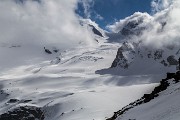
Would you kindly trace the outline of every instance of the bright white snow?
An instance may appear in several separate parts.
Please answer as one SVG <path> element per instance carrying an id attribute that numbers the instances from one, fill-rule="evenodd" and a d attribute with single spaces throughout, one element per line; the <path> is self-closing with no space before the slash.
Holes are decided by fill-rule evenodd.
<path id="1" fill-rule="evenodd" d="M 77 47 L 73 49 L 65 50 L 60 50 L 60 53 L 53 53 L 53 55 L 46 54 L 43 48 L 33 49 L 30 54 L 23 46 L 19 47 L 10 48 L 6 46 L 0 48 L 2 52 L 6 51 L 7 55 L 1 58 L 1 67 L 0 85 L 1 85 L 0 89 L 11 95 L 8 96 L 1 94 L 0 96 L 1 100 L 0 105 L 0 113 L 3 113 L 10 109 L 14 108 L 20 105 L 33 105 L 43 107 L 45 114 L 47 120 L 102 120 L 113 115 L 113 112 L 119 110 L 124 106 L 137 99 L 145 93 L 150 93 L 157 84 L 153 83 L 151 84 L 153 76 L 135 76 L 137 75 L 129 76 L 117 76 L 109 74 L 103 75 L 95 74 L 95 71 L 101 69 L 110 67 L 119 46 L 118 44 L 106 43 L 102 42 L 96 47 L 87 47 L 85 50 L 84 47 Z M 12 98 L 20 99 L 20 101 L 15 103 L 7 103 L 7 101 Z M 58 64 L 55 63 L 57 55 L 61 59 Z M 33 100 L 28 103 L 23 103 L 22 100 Z"/>
<path id="2" fill-rule="evenodd" d="M 139 106 L 133 108 L 129 110 L 122 116 L 116 119 L 119 120 L 125 120 L 129 119 L 136 120 L 179 120 L 180 112 L 179 98 L 180 96 L 179 89 L 180 91 L 180 84 L 178 83 L 175 84 L 174 82 L 170 80 L 171 84 L 169 88 L 164 91 L 160 93 L 158 97 L 145 104 L 143 104 Z"/>

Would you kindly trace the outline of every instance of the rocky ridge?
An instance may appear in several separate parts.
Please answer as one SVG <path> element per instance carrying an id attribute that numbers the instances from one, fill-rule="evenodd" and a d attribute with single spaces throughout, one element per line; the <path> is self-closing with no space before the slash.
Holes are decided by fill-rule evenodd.
<path id="1" fill-rule="evenodd" d="M 165 90 L 169 88 L 168 87 L 173 85 L 175 84 L 179 84 L 180 78 L 180 71 L 175 72 L 177 73 L 167 73 L 167 77 L 166 78 L 161 80 L 159 86 L 155 87 L 153 91 L 149 94 L 144 94 L 144 96 L 134 102 L 133 102 L 128 105 L 124 107 L 120 110 L 116 112 L 114 112 L 114 114 L 111 118 L 105 119 L 108 120 L 116 120 L 117 118 L 121 118 L 121 116 L 123 116 L 128 111 L 131 109 L 132 109 L 138 106 L 149 102 L 158 97 L 162 91 L 167 91 Z M 128 119 L 131 120 L 137 120 L 135 119 Z"/>
<path id="2" fill-rule="evenodd" d="M 180 56 L 179 50 L 178 46 L 174 46 L 173 49 L 170 49 L 166 46 L 162 48 L 158 49 L 152 49 L 145 46 L 144 47 L 142 43 L 138 43 L 132 42 L 134 43 L 128 42 L 124 42 L 120 48 L 118 49 L 116 57 L 113 62 L 110 68 L 119 67 L 126 69 L 132 64 L 136 64 L 136 60 L 145 60 L 143 59 L 149 60 L 153 60 L 153 61 L 162 65 L 165 67 L 177 66 L 178 68 L 178 59 Z"/>

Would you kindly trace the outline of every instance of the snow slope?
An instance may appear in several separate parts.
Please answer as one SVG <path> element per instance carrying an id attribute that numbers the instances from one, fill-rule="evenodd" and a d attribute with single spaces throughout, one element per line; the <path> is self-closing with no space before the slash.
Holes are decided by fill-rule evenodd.
<path id="1" fill-rule="evenodd" d="M 65 50 L 60 50 L 51 54 L 45 53 L 43 48 L 32 49 L 21 46 L 18 47 L 0 46 L 1 52 L 4 55 L 1 60 L 0 87 L 2 94 L 0 94 L 0 113 L 2 114 L 12 110 L 20 106 L 34 106 L 42 108 L 45 120 L 93 120 L 91 119 L 102 120 L 108 117 L 112 116 L 113 111 L 116 111 L 124 106 L 140 97 L 145 93 L 149 93 L 157 84 L 156 79 L 162 76 L 145 75 L 139 76 L 118 76 L 109 74 L 103 75 L 95 74 L 95 71 L 111 66 L 111 64 L 116 54 L 117 49 L 119 48 L 119 44 L 115 44 L 105 42 L 104 38 L 97 37 L 98 41 L 101 41 L 94 47 L 86 47 L 86 49 L 82 46 L 77 47 Z M 53 51 L 53 47 L 48 49 Z M 14 100 L 14 102 L 8 102 Z"/>
<path id="2" fill-rule="evenodd" d="M 98 25 L 90 20 L 80 20 L 73 12 L 76 6 L 74 1 L 69 2 L 65 1 L 61 2 L 57 1 L 45 1 L 41 4 L 35 0 L 32 2 L 22 2 L 23 6 L 16 2 L 9 1 L 7 2 L 3 1 L 1 5 L 3 14 L 2 31 L 2 37 L 0 43 L 0 120 L 21 120 L 25 119 L 46 120 L 102 120 L 111 117 L 114 111 L 121 109 L 126 105 L 141 97 L 145 94 L 149 94 L 158 84 L 161 78 L 165 77 L 165 72 L 174 70 L 177 65 L 177 60 L 179 56 L 179 24 L 177 15 L 178 7 L 173 6 L 159 12 L 153 16 L 143 13 L 138 12 L 133 15 L 122 20 L 109 27 L 113 30 L 113 33 L 108 33 L 98 27 Z M 179 84 L 171 82 L 171 86 L 165 91 L 161 92 L 159 97 L 151 102 L 136 107 L 127 112 L 128 113 L 123 116 L 116 119 L 126 119 L 133 120 L 136 119 L 155 119 L 160 120 L 177 119 L 179 115 L 178 97 Z M 172 7 L 176 11 L 171 13 Z M 168 44 L 170 39 L 173 44 Z M 174 0 L 178 6 L 180 3 Z M 149 110 L 155 110 L 147 112 L 141 113 Z M 174 104 L 169 104 L 171 100 Z M 63 14 L 65 10 L 67 14 Z M 176 19 L 177 23 L 174 22 Z"/>
<path id="3" fill-rule="evenodd" d="M 150 59 L 147 57 L 142 59 L 140 55 L 135 55 L 135 62 L 127 69 L 117 67 L 109 69 L 115 57 L 117 57 L 117 51 L 124 46 L 124 43 L 113 43 L 107 40 L 106 33 L 94 23 L 90 21 L 82 21 L 83 27 L 92 32 L 92 41 L 93 45 L 88 45 L 81 41 L 75 46 L 67 49 L 63 48 L 59 48 L 51 45 L 47 46 L 40 45 L 36 46 L 30 46 L 23 44 L 19 44 L 1 43 L 0 48 L 0 57 L 1 55 L 0 64 L 0 88 L 1 92 L 0 97 L 0 119 L 5 120 L 2 117 L 8 114 L 12 117 L 14 112 L 23 111 L 26 107 L 30 110 L 34 109 L 39 114 L 32 113 L 27 117 L 32 117 L 34 114 L 34 118 L 41 120 L 43 119 L 48 120 L 102 120 L 111 117 L 114 111 L 116 111 L 122 108 L 126 105 L 141 97 L 146 93 L 150 93 L 165 74 L 161 73 L 161 69 L 166 68 L 160 63 L 154 61 L 154 57 Z M 128 58 L 128 63 L 134 62 L 133 57 L 134 50 L 138 51 L 140 47 L 135 48 L 132 44 L 128 47 L 123 47 L 123 53 L 126 58 Z M 155 72 L 154 70 L 161 65 L 163 66 Z M 144 47 L 142 47 L 141 52 L 144 52 Z M 18 116 L 20 120 L 22 116 Z M 150 70 L 147 68 L 151 66 Z M 146 66 L 141 66 L 142 64 Z M 147 53 L 142 54 L 146 55 Z"/>
<path id="4" fill-rule="evenodd" d="M 49 45 L 48 46 L 38 45 L 39 46 L 33 45 L 29 46 L 25 44 L 0 43 L 0 91 L 0 120 L 5 120 L 6 115 L 13 118 L 14 111 L 17 115 L 19 111 L 28 112 L 25 110 L 30 110 L 26 117 L 42 120 L 101 120 L 111 117 L 115 111 L 143 96 L 146 93 L 150 93 L 158 83 L 165 75 L 164 73 L 169 70 L 173 70 L 173 67 L 165 66 L 161 62 L 161 60 L 166 59 L 169 55 L 163 54 L 159 59 L 159 54 L 155 55 L 152 52 L 153 57 L 148 58 L 149 49 L 140 44 L 138 47 L 136 43 L 113 43 L 107 40 L 106 33 L 94 23 L 90 21 L 82 21 L 83 27 L 90 31 L 93 39 L 89 42 L 94 44 L 88 45 L 82 41 L 81 41 L 73 47 L 67 49 Z M 120 67 L 112 66 L 113 61 L 115 57 L 118 58 L 124 58 L 117 61 Z M 168 53 L 171 55 L 176 49 L 171 50 L 167 49 Z M 21 120 L 24 116 L 17 116 L 15 116 Z"/>
<path id="5" fill-rule="evenodd" d="M 168 80 L 167 81 L 168 85 L 166 89 L 161 91 L 158 93 L 157 93 L 156 97 L 147 102 L 141 104 L 131 108 L 122 115 L 117 118 L 116 120 L 128 120 L 126 119 L 135 120 L 145 120 L 143 119 L 150 120 L 179 120 L 180 113 L 180 109 L 179 102 L 178 100 L 180 96 L 179 91 L 180 88 L 179 79 L 176 82 L 174 79 L 170 79 Z"/>

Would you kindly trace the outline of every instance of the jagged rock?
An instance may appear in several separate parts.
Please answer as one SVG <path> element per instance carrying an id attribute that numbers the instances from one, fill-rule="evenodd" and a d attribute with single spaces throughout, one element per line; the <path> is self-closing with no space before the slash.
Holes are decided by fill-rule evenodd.
<path id="1" fill-rule="evenodd" d="M 177 50 L 179 50 L 178 46 L 174 46 L 174 49 L 172 50 L 167 49 L 167 46 L 160 49 L 152 48 L 144 46 L 144 44 L 140 41 L 136 43 L 134 41 L 131 45 L 131 42 L 124 42 L 120 48 L 119 48 L 117 52 L 116 57 L 113 62 L 111 66 L 111 68 L 116 67 L 129 68 L 129 66 L 133 65 L 134 63 L 137 66 L 140 63 L 141 59 L 146 59 L 147 63 L 149 58 L 150 61 L 154 60 L 155 64 L 162 64 L 166 67 L 170 67 L 175 66 L 177 67 L 178 63 L 178 60 L 174 59 L 180 56 L 175 54 L 177 53 Z M 137 62 L 138 64 L 136 64 Z M 170 57 L 167 57 L 168 56 Z M 142 61 L 143 63 L 143 60 Z"/>
<path id="2" fill-rule="evenodd" d="M 159 62 L 165 66 L 169 66 L 168 65 L 165 60 L 161 60 L 163 61 Z"/>
<path id="3" fill-rule="evenodd" d="M 178 61 L 176 60 L 174 55 L 169 56 L 167 59 L 167 63 L 168 61 L 169 65 L 178 65 Z"/>
<path id="4" fill-rule="evenodd" d="M 163 54 L 163 50 L 156 50 L 154 53 L 154 58 L 155 60 L 160 59 L 162 58 Z"/>
<path id="5" fill-rule="evenodd" d="M 133 51 L 132 45 L 131 44 L 127 42 L 123 42 L 122 47 L 121 45 L 120 50 L 122 50 L 122 52 L 127 51 Z"/>
<path id="6" fill-rule="evenodd" d="M 45 52 L 49 54 L 53 54 L 52 53 L 49 49 L 47 49 L 44 47 Z"/>
<path id="7" fill-rule="evenodd" d="M 180 48 L 176 53 L 176 55 L 179 55 L 180 53 Z"/>
<path id="8" fill-rule="evenodd" d="M 177 71 L 174 77 L 176 83 L 180 81 L 180 71 Z"/>
<path id="9" fill-rule="evenodd" d="M 6 103 L 15 103 L 19 101 L 18 99 L 11 99 Z"/>
<path id="10" fill-rule="evenodd" d="M 167 22 L 162 22 L 161 24 L 162 26 L 162 30 L 167 24 Z"/>
<path id="11" fill-rule="evenodd" d="M 125 69 L 127 69 L 129 66 L 129 62 L 125 56 L 124 56 L 123 52 L 130 52 L 128 53 L 133 55 L 131 56 L 135 55 L 135 51 L 133 50 L 132 45 L 127 42 L 124 42 L 120 48 L 118 50 L 116 57 L 111 66 L 111 68 L 119 66 Z"/>
<path id="12" fill-rule="evenodd" d="M 124 56 L 122 52 L 122 49 L 121 48 L 119 49 L 118 50 L 116 57 L 111 66 L 111 68 L 118 66 L 119 66 L 123 68 L 128 68 L 128 63 L 126 62 L 128 62 Z"/>
<path id="13" fill-rule="evenodd" d="M 6 102 L 11 104 L 12 103 L 18 103 L 16 102 L 23 103 L 27 103 L 33 101 L 31 100 L 21 100 L 17 99 L 13 98 L 15 99 L 11 99 L 8 101 Z"/>
<path id="14" fill-rule="evenodd" d="M 135 34 L 134 33 L 128 29 L 127 28 L 123 28 L 121 31 L 121 34 L 126 36 L 131 35 Z"/>
<path id="15" fill-rule="evenodd" d="M 175 72 L 177 73 L 168 74 L 167 72 L 167 76 L 166 78 L 161 80 L 160 83 L 160 85 L 154 88 L 154 90 L 149 94 L 144 94 L 144 96 L 143 97 L 139 99 L 134 102 L 133 102 L 128 105 L 124 107 L 120 110 L 116 112 L 114 112 L 114 114 L 111 118 L 105 119 L 108 120 L 114 120 L 118 117 L 126 113 L 128 110 L 133 108 L 138 105 L 147 103 L 148 102 L 149 102 L 155 98 L 159 96 L 159 93 L 167 89 L 170 84 L 169 81 L 170 80 L 173 78 L 174 78 L 176 82 L 180 82 L 178 81 L 176 81 L 176 77 L 179 80 L 180 80 L 180 71 Z"/>
<path id="16" fill-rule="evenodd" d="M 53 52 L 58 53 L 59 51 L 59 49 L 55 48 L 53 48 Z"/>
<path id="17" fill-rule="evenodd" d="M 167 79 L 171 79 L 174 78 L 175 74 L 176 73 L 167 73 Z"/>
<path id="18" fill-rule="evenodd" d="M 151 51 L 149 51 L 147 55 L 149 57 L 147 58 L 152 58 L 153 57 Z"/>
<path id="19" fill-rule="evenodd" d="M 146 28 L 144 27 L 143 27 L 138 26 L 144 22 L 142 21 L 144 20 L 141 19 L 137 20 L 129 21 L 122 29 L 119 33 L 120 33 L 125 36 L 134 35 L 141 35 L 143 30 Z"/>
<path id="20" fill-rule="evenodd" d="M 98 30 L 92 25 L 88 25 L 92 28 L 93 33 L 101 37 L 103 37 L 102 33 Z"/>
<path id="21" fill-rule="evenodd" d="M 31 100 L 21 100 L 21 102 L 26 103 L 33 101 Z"/>
<path id="22" fill-rule="evenodd" d="M 34 106 L 23 106 L 19 107 L 14 109 L 15 110 L 9 111 L 6 113 L 1 114 L 0 116 L 0 120 L 44 120 L 45 116 L 44 118 L 44 114 L 42 110 L 40 110 L 42 109 Z"/>

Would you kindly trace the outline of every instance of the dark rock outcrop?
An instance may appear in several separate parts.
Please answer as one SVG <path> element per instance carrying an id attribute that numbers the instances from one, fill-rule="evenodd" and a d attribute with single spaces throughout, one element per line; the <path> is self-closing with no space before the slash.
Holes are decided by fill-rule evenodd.
<path id="1" fill-rule="evenodd" d="M 154 58 L 155 60 L 160 59 L 162 58 L 163 54 L 163 50 L 156 50 L 154 53 Z"/>
<path id="2" fill-rule="evenodd" d="M 105 119 L 108 120 L 114 120 L 118 117 L 124 114 L 130 109 L 134 108 L 136 106 L 149 102 L 155 98 L 159 96 L 159 93 L 167 89 L 170 84 L 171 79 L 172 80 L 176 82 L 175 83 L 179 82 L 180 80 L 180 71 L 175 72 L 177 73 L 167 73 L 167 77 L 164 79 L 162 79 L 159 86 L 155 87 L 153 91 L 149 94 L 144 94 L 144 96 L 143 97 L 139 99 L 134 102 L 131 103 L 120 110 L 116 112 L 114 112 L 114 114 L 111 118 Z"/>
<path id="3" fill-rule="evenodd" d="M 111 68 L 118 66 L 122 67 L 123 68 L 128 68 L 128 63 L 126 62 L 128 62 L 124 56 L 123 53 L 122 49 L 121 48 L 119 49 L 118 50 L 116 57 L 111 66 Z"/>
<path id="4" fill-rule="evenodd" d="M 142 19 L 138 19 L 140 20 L 136 20 L 130 21 L 122 28 L 123 29 L 118 32 L 125 36 L 136 35 L 141 35 L 144 29 L 145 31 L 146 28 L 141 26 L 140 28 L 140 24 L 144 23 L 143 22 L 143 20 Z"/>
<path id="5" fill-rule="evenodd" d="M 163 61 L 159 62 L 165 66 L 169 66 L 168 65 L 165 60 L 161 60 Z"/>
<path id="6" fill-rule="evenodd" d="M 120 48 L 119 48 L 117 52 L 116 57 L 113 62 L 111 66 L 111 68 L 115 67 L 128 68 L 132 65 L 137 63 L 139 64 L 141 60 L 146 59 L 146 61 L 150 61 L 154 60 L 154 63 L 156 63 L 164 65 L 166 67 L 172 67 L 174 66 L 178 68 L 178 62 L 177 57 L 179 57 L 179 55 L 176 55 L 176 51 L 177 47 L 172 50 L 167 50 L 167 48 L 155 49 L 150 48 L 143 45 L 145 43 L 138 42 L 140 43 L 130 42 L 124 42 Z M 127 66 L 129 67 L 124 67 Z"/>
<path id="7" fill-rule="evenodd" d="M 19 101 L 18 99 L 11 99 L 6 103 L 15 103 Z"/>
<path id="8" fill-rule="evenodd" d="M 102 33 L 98 30 L 92 25 L 88 25 L 92 28 L 93 33 L 101 37 L 103 37 Z"/>
<path id="9" fill-rule="evenodd" d="M 47 50 L 44 46 L 44 51 L 48 54 L 52 54 L 52 53 L 48 48 Z"/>
<path id="10" fill-rule="evenodd" d="M 1 114 L 0 116 L 0 120 L 44 120 L 45 117 L 43 111 L 41 110 L 42 109 L 34 106 L 22 106 L 20 107 L 19 107 L 11 111 L 9 111 L 6 113 Z"/>
<path id="11" fill-rule="evenodd" d="M 135 53 L 135 52 L 132 48 L 128 42 L 124 42 L 120 48 L 118 49 L 116 57 L 111 66 L 111 68 L 113 68 L 119 66 L 122 68 L 126 69 L 130 66 L 129 65 L 128 61 L 123 54 L 123 52 L 124 52 L 128 51 L 129 53 L 134 55 Z"/>
<path id="12" fill-rule="evenodd" d="M 168 64 L 169 62 L 169 65 L 178 65 L 178 62 L 172 54 L 171 57 L 170 55 L 167 59 Z"/>

